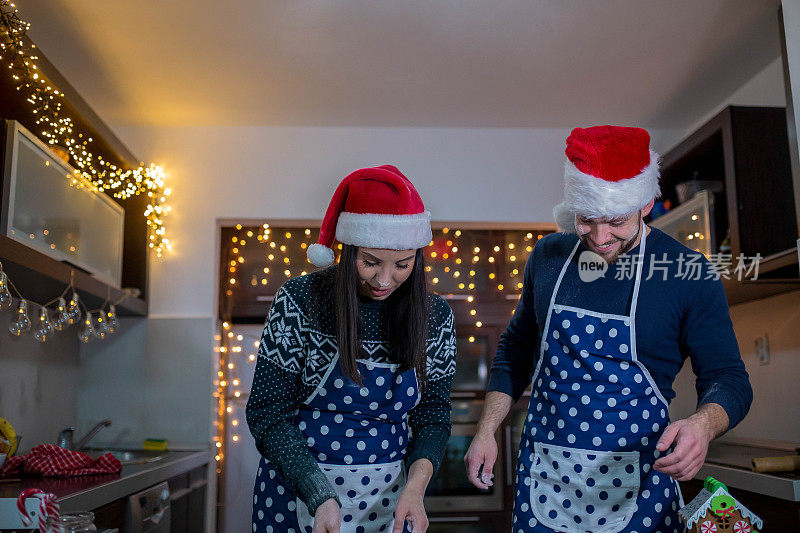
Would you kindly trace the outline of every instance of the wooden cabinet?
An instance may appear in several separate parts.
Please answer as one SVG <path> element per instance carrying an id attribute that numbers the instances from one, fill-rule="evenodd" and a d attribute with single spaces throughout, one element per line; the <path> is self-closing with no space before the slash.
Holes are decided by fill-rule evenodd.
<path id="1" fill-rule="evenodd" d="M 723 191 L 716 194 L 714 223 L 716 244 L 728 238 L 734 260 L 741 254 L 747 257 L 761 256 L 757 280 L 725 280 L 729 303 L 733 304 L 800 288 L 800 273 L 797 254 L 798 222 L 796 211 L 797 193 L 794 189 L 791 171 L 788 134 L 785 108 L 729 106 L 669 152 L 663 156 L 661 178 L 662 199 L 668 199 L 677 206 L 676 184 L 695 179 L 722 182 Z"/>
<path id="2" fill-rule="evenodd" d="M 79 266 L 58 259 L 0 233 L 0 261 L 4 270 L 25 297 L 41 303 L 49 301 L 63 291 L 71 282 L 86 306 L 90 309 L 97 308 L 107 300 L 112 302 L 121 301 L 117 308 L 118 315 L 147 315 L 146 290 L 147 225 L 142 215 L 144 211 L 144 197 L 139 196 L 126 200 L 109 199 L 124 208 L 124 228 L 122 232 L 122 257 L 121 286 L 135 288 L 140 292 L 141 297 L 128 297 L 123 300 L 124 294 L 120 289 L 86 272 Z M 6 146 L 6 150 L 0 150 L 0 166 L 3 170 L 0 189 L 0 216 L 3 220 L 2 227 L 7 224 L 10 205 L 13 201 L 10 186 L 12 179 L 8 158 L 12 150 L 11 141 L 17 128 L 14 121 L 0 121 L 0 147 Z"/>
<path id="3" fill-rule="evenodd" d="M 127 504 L 127 496 L 114 501 L 99 508 L 91 510 L 94 514 L 94 524 L 99 532 L 117 529 L 121 533 L 125 531 L 125 524 Z"/>

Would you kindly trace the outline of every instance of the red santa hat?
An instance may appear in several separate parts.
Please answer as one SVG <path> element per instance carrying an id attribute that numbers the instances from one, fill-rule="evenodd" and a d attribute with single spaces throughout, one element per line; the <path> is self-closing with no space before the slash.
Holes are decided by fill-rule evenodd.
<path id="1" fill-rule="evenodd" d="M 560 230 L 570 233 L 575 233 L 575 214 L 591 219 L 607 219 L 627 217 L 641 209 L 660 194 L 659 182 L 659 156 L 649 148 L 650 137 L 645 129 L 604 125 L 587 128 L 575 128 L 566 141 L 565 186 L 564 201 L 553 209 L 553 214 Z"/>
<path id="2" fill-rule="evenodd" d="M 426 211 L 420 196 L 410 181 L 395 166 L 383 165 L 378 167 L 358 169 L 344 178 L 337 188 L 329 205 L 321 226 L 318 244 L 312 244 L 307 251 L 308 260 L 318 267 L 326 267 L 333 263 L 335 258 L 331 248 L 335 238 L 342 243 L 362 247 L 401 250 L 422 248 L 430 243 L 432 238 L 430 212 Z"/>

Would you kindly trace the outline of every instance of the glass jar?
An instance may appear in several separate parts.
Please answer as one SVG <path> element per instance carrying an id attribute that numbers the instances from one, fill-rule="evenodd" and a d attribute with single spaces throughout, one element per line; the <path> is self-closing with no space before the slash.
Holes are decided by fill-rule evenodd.
<path id="1" fill-rule="evenodd" d="M 62 515 L 57 518 L 50 517 L 47 521 L 47 531 L 54 533 L 96 533 L 97 529 L 93 523 L 94 515 L 92 512 L 80 512 L 76 513 Z"/>

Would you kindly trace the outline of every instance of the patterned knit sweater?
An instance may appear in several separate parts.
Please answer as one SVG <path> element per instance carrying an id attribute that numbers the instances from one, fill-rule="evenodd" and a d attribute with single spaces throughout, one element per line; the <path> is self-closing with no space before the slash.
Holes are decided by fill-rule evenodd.
<path id="1" fill-rule="evenodd" d="M 259 452 L 277 468 L 283 479 L 307 505 L 312 515 L 320 504 L 331 498 L 337 499 L 336 492 L 318 466 L 308 447 L 305 436 L 293 421 L 301 402 L 310 396 L 324 378 L 337 353 L 337 343 L 332 295 L 335 265 L 326 269 L 289 280 L 278 291 L 269 313 L 261 339 L 253 384 L 246 410 L 247 421 Z M 427 344 L 427 385 L 420 402 L 406 417 L 412 435 L 405 459 L 406 466 L 421 458 L 430 459 L 435 473 L 442 459 L 450 432 L 450 389 L 455 369 L 455 335 L 452 310 L 440 296 L 431 294 L 429 304 L 429 334 Z M 363 354 L 360 358 L 377 362 L 392 362 L 382 325 L 383 301 L 360 299 Z"/>

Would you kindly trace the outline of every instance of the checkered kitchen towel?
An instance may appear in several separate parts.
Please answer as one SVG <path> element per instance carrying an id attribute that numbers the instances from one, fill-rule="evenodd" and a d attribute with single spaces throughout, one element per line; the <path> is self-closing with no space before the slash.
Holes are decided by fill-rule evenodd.
<path id="1" fill-rule="evenodd" d="M 28 475 L 40 475 L 50 477 L 66 477 L 86 475 L 116 473 L 121 470 L 121 464 L 117 458 L 108 453 L 96 459 L 92 459 L 85 453 L 67 450 L 52 444 L 36 445 L 27 455 L 11 457 L 7 458 L 0 471 L 0 477 L 23 474 Z"/>

